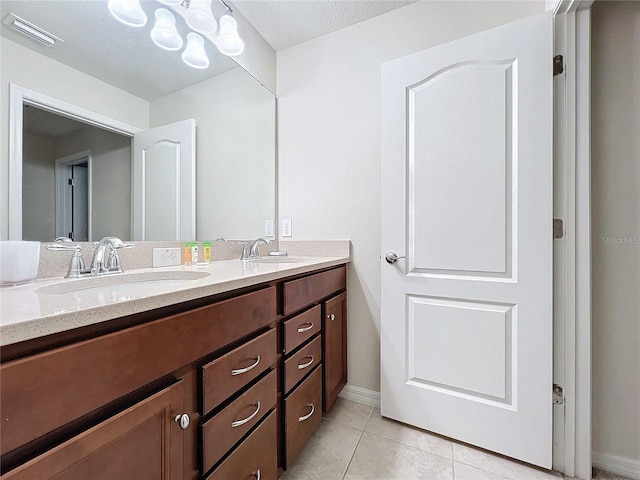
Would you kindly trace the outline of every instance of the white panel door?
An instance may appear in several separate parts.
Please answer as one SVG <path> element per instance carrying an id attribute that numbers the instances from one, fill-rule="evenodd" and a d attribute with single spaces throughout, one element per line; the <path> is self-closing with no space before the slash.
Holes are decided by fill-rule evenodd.
<path id="1" fill-rule="evenodd" d="M 552 426 L 552 16 L 545 13 L 385 63 L 382 70 L 382 258 L 381 393 L 382 415 L 543 467 L 551 468 Z M 400 259 L 389 264 L 384 257 L 395 251 Z"/>
<path id="2" fill-rule="evenodd" d="M 189 119 L 135 134 L 134 139 L 132 227 L 133 240 L 183 240 L 187 241 L 195 239 L 195 147 L 195 120 Z"/>

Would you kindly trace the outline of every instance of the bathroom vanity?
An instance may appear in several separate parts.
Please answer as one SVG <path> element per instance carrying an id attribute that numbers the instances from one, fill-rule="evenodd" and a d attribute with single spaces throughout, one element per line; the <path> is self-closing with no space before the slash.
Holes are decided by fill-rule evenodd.
<path id="1" fill-rule="evenodd" d="M 74 319 L 75 325 L 44 336 L 25 332 L 25 340 L 3 345 L 0 369 L 2 479 L 197 479 L 276 479 L 294 460 L 346 383 L 346 265 L 348 258 L 325 258 L 294 264 L 256 265 L 251 272 L 231 278 L 223 264 L 235 267 L 241 261 L 213 262 L 210 276 L 176 292 L 154 293 L 151 298 L 140 292 L 123 315 L 123 303 L 106 301 L 84 311 L 84 322 L 77 323 L 78 313 L 53 314 L 40 320 L 61 324 L 65 317 Z M 37 330 L 37 318 L 28 323 Z M 71 295 L 81 299 L 81 290 Z"/>

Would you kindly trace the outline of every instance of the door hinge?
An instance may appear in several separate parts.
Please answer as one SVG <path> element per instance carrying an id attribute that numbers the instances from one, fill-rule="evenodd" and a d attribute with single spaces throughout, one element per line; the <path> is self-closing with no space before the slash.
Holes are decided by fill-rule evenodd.
<path id="1" fill-rule="evenodd" d="M 553 404 L 560 405 L 564 403 L 563 388 L 563 387 L 557 384 L 553 384 Z"/>
<path id="2" fill-rule="evenodd" d="M 563 238 L 564 234 L 564 229 L 563 220 L 561 219 L 553 219 L 553 239 L 559 239 Z"/>
<path id="3" fill-rule="evenodd" d="M 563 73 L 564 69 L 563 56 L 561 55 L 557 55 L 553 57 L 553 76 L 555 76 Z"/>
<path id="4" fill-rule="evenodd" d="M 74 180 L 73 178 L 69 178 L 68 181 L 68 185 L 70 186 L 74 186 Z"/>

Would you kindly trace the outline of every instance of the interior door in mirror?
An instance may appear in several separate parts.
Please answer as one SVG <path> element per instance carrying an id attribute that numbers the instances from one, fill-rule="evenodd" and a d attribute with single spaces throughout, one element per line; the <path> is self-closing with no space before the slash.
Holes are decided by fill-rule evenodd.
<path id="1" fill-rule="evenodd" d="M 142 241 L 150 239 L 157 240 L 195 240 L 195 120 L 188 119 L 135 134 L 133 145 L 134 153 L 133 157 L 132 226 L 133 240 Z"/>

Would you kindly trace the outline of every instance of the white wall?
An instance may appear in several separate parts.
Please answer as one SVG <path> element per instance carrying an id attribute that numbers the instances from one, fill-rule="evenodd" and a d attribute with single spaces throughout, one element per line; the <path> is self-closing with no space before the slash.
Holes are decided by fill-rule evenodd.
<path id="1" fill-rule="evenodd" d="M 54 138 L 47 136 L 25 131 L 24 136 L 23 161 L 23 239 L 33 241 L 52 240 L 56 237 L 55 224 L 55 174 L 54 167 L 56 143 Z"/>
<path id="2" fill-rule="evenodd" d="M 149 115 L 149 103 L 141 99 L 85 74 L 19 45 L 0 36 L 0 115 L 3 120 L 0 124 L 0 239 L 8 239 L 8 189 L 9 141 L 8 123 L 9 113 L 9 84 L 14 83 L 21 86 L 89 110 L 141 129 L 148 129 Z"/>
<path id="3" fill-rule="evenodd" d="M 153 101 L 150 106 L 151 127 L 158 126 L 190 118 L 196 119 L 196 143 L 197 149 L 196 178 L 196 238 L 212 240 L 221 237 L 232 239 L 253 239 L 264 235 L 264 220 L 275 218 L 275 100 L 272 94 L 241 68 L 237 68 L 211 79 Z"/>
<path id="4" fill-rule="evenodd" d="M 427 1 L 416 3 L 279 52 L 277 56 L 278 88 L 278 173 L 279 217 L 293 219 L 293 239 L 351 239 L 353 262 L 349 269 L 349 384 L 379 392 L 380 268 L 380 72 L 382 63 L 423 49 L 527 16 L 544 11 L 544 2 L 437 2 Z"/>
<path id="5" fill-rule="evenodd" d="M 595 2 L 592 11 L 592 241 L 592 384 L 593 390 L 592 403 L 594 464 L 602 463 L 602 453 L 635 462 L 635 478 L 640 478 L 640 171 L 640 9 L 640 2 Z"/>

